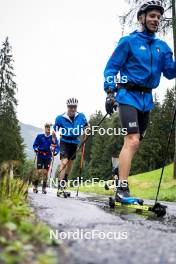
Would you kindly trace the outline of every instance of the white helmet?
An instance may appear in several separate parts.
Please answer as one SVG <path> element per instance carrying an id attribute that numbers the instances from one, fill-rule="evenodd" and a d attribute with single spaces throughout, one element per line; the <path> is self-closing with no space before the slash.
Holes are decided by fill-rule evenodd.
<path id="1" fill-rule="evenodd" d="M 161 1 L 148 1 L 144 3 L 140 8 L 137 13 L 137 18 L 139 21 L 139 17 L 143 14 L 144 14 L 148 11 L 155 9 L 159 10 L 162 16 L 164 12 L 164 8 L 162 6 Z"/>
<path id="2" fill-rule="evenodd" d="M 78 104 L 78 100 L 75 98 L 69 98 L 69 100 L 68 98 L 66 102 L 67 106 L 73 105 L 77 106 Z"/>

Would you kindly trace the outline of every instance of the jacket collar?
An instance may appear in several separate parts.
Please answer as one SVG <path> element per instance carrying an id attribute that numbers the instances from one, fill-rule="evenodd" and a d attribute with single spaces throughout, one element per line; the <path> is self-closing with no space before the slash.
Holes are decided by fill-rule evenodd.
<path id="1" fill-rule="evenodd" d="M 142 31 L 137 31 L 137 30 L 131 33 L 132 34 L 139 34 L 137 35 L 149 42 L 152 42 L 155 38 L 156 40 L 156 36 L 155 33 L 151 34 L 146 30 Z"/>
<path id="2" fill-rule="evenodd" d="M 68 119 L 71 123 L 72 121 L 68 115 L 66 111 L 62 116 L 67 119 Z M 76 111 L 74 119 L 77 117 L 79 113 L 77 112 Z"/>

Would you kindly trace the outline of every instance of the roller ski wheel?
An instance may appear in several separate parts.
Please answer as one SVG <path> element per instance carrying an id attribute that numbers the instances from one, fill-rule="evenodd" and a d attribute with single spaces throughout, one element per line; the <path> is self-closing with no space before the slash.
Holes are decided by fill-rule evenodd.
<path id="1" fill-rule="evenodd" d="M 157 216 L 158 217 L 162 217 L 166 215 L 166 208 L 168 207 L 159 203 L 157 203 L 152 207 L 151 211 L 155 213 Z"/>
<path id="2" fill-rule="evenodd" d="M 111 197 L 109 197 L 109 204 L 110 208 L 114 209 L 115 207 L 115 199 Z"/>
<path id="3" fill-rule="evenodd" d="M 71 197 L 71 193 L 70 192 L 66 192 L 64 193 L 68 196 L 66 197 Z"/>
<path id="4" fill-rule="evenodd" d="M 33 187 L 33 193 L 38 193 L 38 189 L 35 187 Z"/>
<path id="5" fill-rule="evenodd" d="M 66 192 L 63 192 L 63 197 L 66 198 L 68 197 Z"/>

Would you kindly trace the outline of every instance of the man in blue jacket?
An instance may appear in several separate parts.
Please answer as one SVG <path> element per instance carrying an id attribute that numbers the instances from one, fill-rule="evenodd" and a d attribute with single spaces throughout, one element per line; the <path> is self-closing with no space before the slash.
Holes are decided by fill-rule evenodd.
<path id="1" fill-rule="evenodd" d="M 173 54 L 167 43 L 155 37 L 155 34 L 158 30 L 159 22 L 164 12 L 164 8 L 161 5 L 160 1 L 149 1 L 144 3 L 138 11 L 137 18 L 141 26 L 141 31 L 135 31 L 129 35 L 121 38 L 114 52 L 107 63 L 104 73 L 105 80 L 104 84 L 104 88 L 107 93 L 106 104 L 106 111 L 111 115 L 117 101 L 119 107 L 119 114 L 122 127 L 127 129 L 127 134 L 124 139 L 124 144 L 120 153 L 119 160 L 119 173 L 120 183 L 117 188 L 116 197 L 117 201 L 122 201 L 122 198 L 130 196 L 130 193 L 128 185 L 128 178 L 132 160 L 139 147 L 140 141 L 144 136 L 147 128 L 150 110 L 154 107 L 152 95 L 152 89 L 154 89 L 160 84 L 161 73 L 168 79 L 172 79 L 176 77 L 176 62 L 173 61 Z M 120 73 L 120 82 L 117 84 L 117 74 Z"/>
<path id="2" fill-rule="evenodd" d="M 42 172 L 43 170 L 44 176 L 44 177 L 42 189 L 42 193 L 45 193 L 46 195 L 46 187 L 47 183 L 48 173 L 50 166 L 52 158 L 58 154 L 59 150 L 58 142 L 54 131 L 51 136 L 50 132 L 50 128 L 51 124 L 50 123 L 46 123 L 45 126 L 45 133 L 41 134 L 38 134 L 34 142 L 33 147 L 33 148 L 36 153 L 37 157 L 37 167 L 35 179 L 34 183 L 33 192 L 37 193 L 38 191 L 37 187 L 38 187 L 39 180 Z"/>
<path id="3" fill-rule="evenodd" d="M 68 180 L 68 176 L 71 171 L 73 164 L 73 162 L 76 157 L 76 153 L 77 147 L 80 142 L 80 135 L 82 135 L 84 130 L 88 125 L 88 123 L 84 114 L 82 113 L 77 112 L 78 99 L 74 98 L 69 98 L 66 103 L 67 105 L 67 112 L 64 113 L 56 117 L 54 128 L 55 131 L 60 129 L 61 131 L 60 146 L 60 158 L 61 162 L 60 167 L 60 173 L 58 187 L 58 192 L 62 192 L 63 188 L 66 187 L 66 183 Z"/>

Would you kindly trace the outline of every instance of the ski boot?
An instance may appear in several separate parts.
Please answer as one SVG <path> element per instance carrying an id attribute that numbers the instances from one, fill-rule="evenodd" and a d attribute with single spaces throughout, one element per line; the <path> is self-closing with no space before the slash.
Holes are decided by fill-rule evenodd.
<path id="1" fill-rule="evenodd" d="M 66 184 L 64 188 L 64 191 L 68 198 L 69 197 L 71 196 L 71 193 L 67 191 L 66 192 L 68 185 L 68 174 L 66 173 L 64 177 L 64 180 Z"/>
<path id="2" fill-rule="evenodd" d="M 42 194 L 46 194 L 47 192 L 45 187 L 42 187 Z"/>
<path id="3" fill-rule="evenodd" d="M 71 193 L 70 195 L 70 192 L 67 192 L 66 189 L 67 187 L 65 183 L 69 182 L 68 181 L 67 175 L 68 177 L 67 173 L 64 177 L 63 181 L 65 181 L 64 185 L 62 181 L 60 181 L 58 182 L 58 186 L 57 197 L 59 197 L 63 196 L 65 198 L 70 197 Z"/>
<path id="4" fill-rule="evenodd" d="M 36 178 L 33 182 L 33 193 L 38 193 L 38 188 L 39 180 L 37 179 Z"/>
<path id="5" fill-rule="evenodd" d="M 42 194 L 46 194 L 47 193 L 46 189 L 47 185 L 47 182 L 45 181 L 43 181 L 42 192 Z"/>
<path id="6" fill-rule="evenodd" d="M 130 192 L 128 184 L 126 185 L 128 186 L 124 187 L 123 186 L 117 187 L 117 189 L 115 197 L 115 201 L 123 204 L 133 204 L 140 205 L 142 206 L 144 202 L 143 199 L 138 198 L 134 197 L 132 197 L 130 196 Z"/>
<path id="7" fill-rule="evenodd" d="M 65 192 L 64 188 L 59 188 L 57 192 L 57 197 L 61 197 L 64 196 L 62 197 L 67 198 L 68 197 L 66 192 Z"/>
<path id="8" fill-rule="evenodd" d="M 64 192 L 64 184 L 63 186 L 62 181 L 59 181 L 58 184 L 57 197 L 59 197 L 64 196 L 62 197 L 67 198 Z"/>
<path id="9" fill-rule="evenodd" d="M 122 186 L 124 185 L 120 183 L 120 187 L 119 185 L 119 181 L 117 180 L 116 180 L 116 191 L 115 198 L 116 202 L 118 202 L 122 203 L 124 199 L 125 198 L 129 198 L 130 196 L 130 192 L 129 187 L 127 182 L 127 186 Z"/>
<path id="10" fill-rule="evenodd" d="M 60 187 L 59 189 L 58 187 L 57 196 L 58 197 L 62 197 L 62 195 L 65 199 L 66 198 L 71 196 L 71 193 L 67 191 L 66 192 L 66 188 Z"/>
<path id="11" fill-rule="evenodd" d="M 38 193 L 38 191 L 37 186 L 34 186 L 33 189 L 33 193 Z"/>

